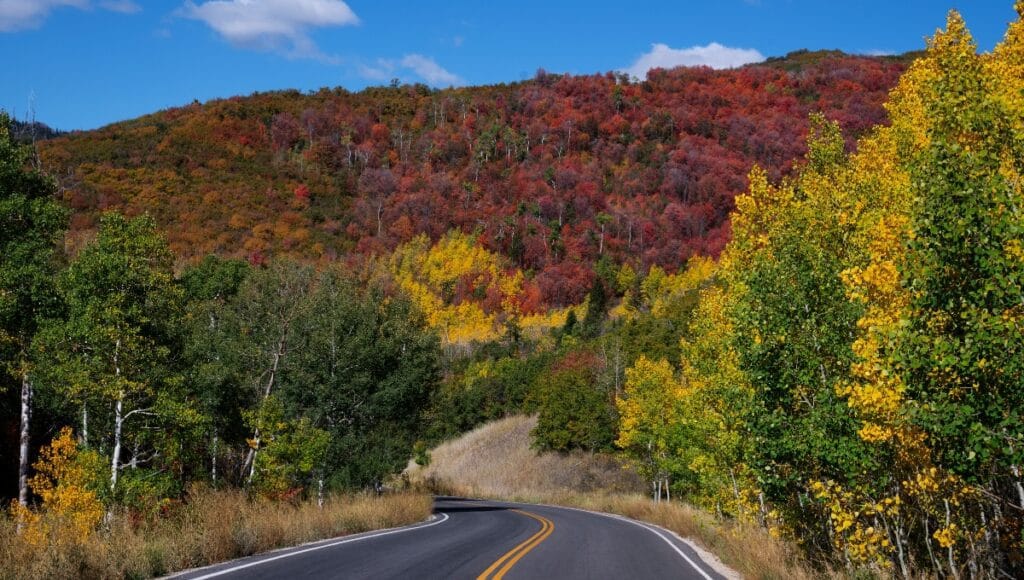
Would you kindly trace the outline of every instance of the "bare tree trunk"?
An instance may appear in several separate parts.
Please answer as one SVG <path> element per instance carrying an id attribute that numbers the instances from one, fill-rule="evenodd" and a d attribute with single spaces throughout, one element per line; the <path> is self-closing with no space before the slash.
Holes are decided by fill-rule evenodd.
<path id="1" fill-rule="evenodd" d="M 319 475 L 317 481 L 318 487 L 317 500 L 318 504 L 318 508 L 322 509 L 324 502 L 324 484 L 323 475 Z"/>
<path id="2" fill-rule="evenodd" d="M 211 462 L 211 478 L 213 483 L 216 484 L 217 480 L 217 460 L 218 438 L 215 432 L 212 439 Z"/>
<path id="3" fill-rule="evenodd" d="M 904 554 L 903 543 L 901 537 L 900 526 L 898 516 L 894 523 L 896 526 L 895 535 L 889 524 L 888 519 L 882 514 L 881 519 L 887 537 L 895 543 L 897 550 L 897 557 L 900 569 L 901 575 L 904 579 L 909 579 L 910 575 Z M 875 527 L 878 528 L 878 513 L 875 516 Z"/>
<path id="4" fill-rule="evenodd" d="M 30 439 L 31 407 L 33 388 L 27 372 L 23 372 L 22 377 L 21 402 L 21 419 L 19 445 L 19 467 L 18 474 L 19 490 L 18 501 L 22 506 L 26 506 L 28 502 L 28 480 Z"/>
<path id="5" fill-rule="evenodd" d="M 960 576 L 957 569 L 954 558 L 954 550 L 952 545 L 950 545 L 947 550 L 948 560 L 951 575 L 955 580 L 959 580 Z M 944 500 L 946 516 L 946 527 L 950 527 L 951 517 L 949 504 L 949 500 Z"/>
<path id="6" fill-rule="evenodd" d="M 384 202 L 382 200 L 378 202 L 376 215 L 377 219 L 377 238 L 381 237 L 382 233 L 382 220 L 383 206 Z"/>
<path id="7" fill-rule="evenodd" d="M 932 547 L 931 538 L 931 533 L 929 527 L 927 515 L 922 518 L 923 526 L 925 531 L 924 538 L 931 562 L 935 571 L 941 573 L 942 567 L 935 555 Z"/>
<path id="8" fill-rule="evenodd" d="M 1014 484 L 1017 491 L 1018 495 L 1019 506 L 1024 510 L 1024 485 L 1022 485 L 1020 471 L 1019 467 L 1016 465 L 1011 466 L 1011 470 L 1015 479 Z"/>
<path id="9" fill-rule="evenodd" d="M 734 470 L 730 467 L 729 472 L 735 497 L 736 499 L 737 513 L 739 518 L 742 522 L 744 513 L 744 508 L 738 488 L 737 482 L 734 474 Z"/>
<path id="10" fill-rule="evenodd" d="M 762 526 L 767 527 L 767 521 L 768 511 L 765 504 L 763 492 L 759 492 L 758 497 L 761 513 Z"/>
<path id="11" fill-rule="evenodd" d="M 123 401 L 124 393 L 121 392 L 116 402 L 115 407 L 114 442 L 111 464 L 110 490 L 114 490 L 118 479 L 122 442 L 123 416 Z"/>
<path id="12" fill-rule="evenodd" d="M 898 552 L 899 564 L 904 578 L 910 579 L 909 565 L 906 560 L 903 538 L 904 535 L 902 518 L 897 515 L 896 524 L 895 536 Z"/>
<path id="13" fill-rule="evenodd" d="M 670 489 L 669 480 L 667 477 L 665 480 L 665 484 L 666 500 L 667 502 L 671 502 L 671 493 Z"/>
<path id="14" fill-rule="evenodd" d="M 88 446 L 88 413 L 87 404 L 83 399 L 82 408 L 82 429 L 80 439 L 80 443 L 84 446 Z"/>
<path id="15" fill-rule="evenodd" d="M 254 436 L 245 460 L 242 466 L 241 475 L 246 478 L 247 483 L 251 483 L 254 473 L 254 466 L 257 449 L 260 443 L 260 433 L 258 427 L 254 431 Z"/>
<path id="16" fill-rule="evenodd" d="M 123 427 L 123 402 L 125 395 L 124 391 L 120 390 L 115 405 L 114 446 L 111 461 L 111 467 L 110 490 L 114 490 L 117 482 L 120 463 L 122 431 Z M 120 338 L 115 343 L 114 359 L 115 377 L 119 378 L 120 374 L 119 359 L 119 351 L 121 344 Z"/>

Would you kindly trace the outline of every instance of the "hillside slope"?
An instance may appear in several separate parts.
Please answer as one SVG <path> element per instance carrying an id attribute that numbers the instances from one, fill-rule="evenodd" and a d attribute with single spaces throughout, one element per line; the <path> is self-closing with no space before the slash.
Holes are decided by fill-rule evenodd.
<path id="1" fill-rule="evenodd" d="M 486 248 L 503 254 L 536 279 L 549 306 L 578 303 L 591 285 L 594 264 L 602 255 L 643 269 L 654 263 L 674 269 L 693 254 L 717 255 L 729 236 L 728 215 L 752 165 L 758 163 L 779 179 L 803 153 L 808 114 L 817 111 L 839 121 L 851 140 L 886 118 L 881 102 L 906 66 L 900 59 L 855 57 L 834 52 L 804 53 L 726 72 L 694 67 L 652 71 L 647 81 L 635 83 L 620 75 L 562 76 L 539 71 L 533 80 L 508 85 L 432 90 L 422 85 L 372 88 L 354 94 L 338 87 L 307 94 L 291 91 L 256 94 L 175 108 L 92 131 L 76 133 L 39 143 L 43 164 L 61 178 L 66 200 L 74 210 L 70 247 L 75 248 L 92 231 L 102 210 L 116 209 L 129 214 L 149 213 L 157 219 L 181 260 L 188 262 L 208 253 L 246 257 L 256 262 L 280 253 L 315 260 L 385 252 L 421 233 L 435 240 L 452 227 L 477 235 Z"/>
<path id="2" fill-rule="evenodd" d="M 424 468 L 411 462 L 405 473 L 413 484 L 422 484 L 472 497 L 541 498 L 559 494 L 597 492 L 620 493 L 644 492 L 645 484 L 639 477 L 611 457 L 583 452 L 568 454 L 541 452 L 532 449 L 530 432 L 537 425 L 537 418 L 519 415 L 488 423 L 455 439 L 442 444 L 431 451 L 431 462 Z"/>

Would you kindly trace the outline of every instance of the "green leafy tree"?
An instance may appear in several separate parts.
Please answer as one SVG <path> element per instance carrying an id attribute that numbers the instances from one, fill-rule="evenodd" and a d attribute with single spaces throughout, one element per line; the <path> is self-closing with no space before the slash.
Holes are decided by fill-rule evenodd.
<path id="1" fill-rule="evenodd" d="M 734 217 L 734 240 L 726 254 L 723 276 L 734 296 L 729 304 L 736 331 L 735 349 L 754 393 L 748 424 L 756 444 L 751 462 L 766 496 L 780 508 L 788 522 L 813 542 L 829 545 L 814 511 L 807 509 L 808 481 L 819 479 L 849 480 L 870 470 L 874 458 L 868 445 L 856 435 L 859 424 L 835 388 L 847 375 L 853 359 L 851 340 L 861 308 L 847 299 L 840 274 L 857 254 L 850 242 L 851 227 L 841 219 L 848 200 L 831 194 L 847 172 L 842 138 L 837 125 L 816 117 L 805 166 L 799 177 L 774 187 L 758 169 L 751 173 L 751 193 L 737 199 L 738 212 Z"/>
<path id="2" fill-rule="evenodd" d="M 601 334 L 604 321 L 607 315 L 608 299 L 604 285 L 600 278 L 595 278 L 590 292 L 588 296 L 587 309 L 583 319 L 580 325 L 580 332 L 581 336 L 588 338 L 596 337 Z"/>
<path id="3" fill-rule="evenodd" d="M 214 354 L 226 366 L 220 373 L 234 373 L 238 388 L 237 405 L 240 410 L 258 412 L 259 407 L 281 388 L 284 370 L 289 358 L 311 330 L 309 312 L 312 306 L 311 294 L 315 280 L 313 268 L 291 261 L 279 260 L 271 263 L 267 268 L 254 271 L 242 282 L 236 294 L 222 306 L 222 311 L 213 312 L 214 317 L 222 321 L 209 330 L 214 336 L 209 338 Z M 262 446 L 262 435 L 257 423 L 248 439 L 248 448 L 239 470 L 239 478 L 251 482 L 255 474 L 255 461 Z"/>
<path id="4" fill-rule="evenodd" d="M 208 256 L 198 264 L 186 270 L 178 281 L 184 291 L 188 305 L 181 330 L 186 380 L 189 389 L 194 395 L 206 423 L 209 445 L 207 449 L 210 461 L 210 480 L 216 483 L 223 475 L 217 470 L 221 456 L 227 449 L 222 440 L 237 441 L 244 439 L 245 425 L 241 415 L 242 405 L 247 399 L 242 375 L 244 370 L 235 348 L 238 338 L 224 331 L 225 306 L 238 292 L 240 287 L 250 272 L 250 266 L 244 261 Z"/>
<path id="5" fill-rule="evenodd" d="M 257 409 L 245 413 L 248 425 L 261 433 L 262 452 L 256 457 L 254 471 L 254 486 L 260 493 L 273 498 L 286 498 L 306 486 L 315 473 L 319 475 L 330 440 L 330 433 L 315 427 L 308 417 L 288 418 L 285 410 L 277 395 L 272 395 Z"/>
<path id="6" fill-rule="evenodd" d="M 10 387 L 12 383 L 20 383 L 20 422 L 18 499 L 23 506 L 28 501 L 28 474 L 33 391 L 33 377 L 30 347 L 41 319 L 54 315 L 59 309 L 59 300 L 54 283 L 59 257 L 57 242 L 66 225 L 68 212 L 55 200 L 55 183 L 42 173 L 28 168 L 31 150 L 14 143 L 9 132 L 9 117 L 0 113 L 0 362 L 0 392 Z"/>
<path id="7" fill-rule="evenodd" d="M 212 424 L 220 430 L 226 456 L 239 451 L 237 479 L 261 489 L 299 488 L 312 484 L 339 487 L 368 484 L 403 466 L 421 433 L 423 416 L 429 397 L 438 379 L 439 341 L 409 299 L 385 295 L 383 290 L 340 270 L 328 269 L 318 274 L 312 268 L 284 259 L 248 273 L 234 294 L 221 301 L 206 301 L 193 320 L 191 360 L 196 361 L 192 377 L 211 404 L 222 404 L 227 413 Z M 315 453 L 316 466 L 279 478 L 275 455 L 286 432 L 288 445 L 301 447 L 302 438 L 309 435 L 309 446 L 318 447 L 320 431 L 330 435 L 323 453 Z"/>
<path id="8" fill-rule="evenodd" d="M 903 284 L 911 293 L 908 322 L 899 329 L 895 359 L 902 372 L 908 396 L 916 401 L 912 420 L 927 432 L 938 461 L 971 483 L 985 485 L 997 480 L 993 490 L 1010 504 L 1024 510 L 1024 497 L 1019 466 L 1024 462 L 1024 253 L 1024 209 L 1021 177 L 1024 173 L 1024 134 L 1020 109 L 1012 111 L 997 97 L 998 80 L 977 56 L 975 45 L 959 16 L 950 17 L 947 32 L 935 38 L 933 51 L 940 74 L 924 93 L 924 107 L 932 123 L 928 133 L 930 145 L 910 163 L 915 200 L 910 228 L 913 232 L 902 273 Z"/>
<path id="9" fill-rule="evenodd" d="M 488 421 L 529 410 L 530 386 L 534 384 L 540 375 L 548 370 L 554 354 L 549 351 L 540 351 L 520 356 L 502 356 L 496 359 L 490 357 L 470 362 L 460 374 L 447 380 L 433 392 L 428 417 L 429 423 L 427 437 L 432 442 L 438 442 L 468 431 Z"/>
<path id="10" fill-rule="evenodd" d="M 614 404 L 614 395 L 601 385 L 598 379 L 598 372 L 602 364 L 597 356 L 589 352 L 570 352 L 547 373 L 540 376 L 534 386 L 532 396 L 539 414 L 538 423 L 532 434 L 537 447 L 548 450 L 565 451 L 576 449 L 591 450 L 611 450 L 615 436 L 617 420 Z"/>
<path id="11" fill-rule="evenodd" d="M 283 368 L 281 397 L 292 416 L 306 417 L 315 426 L 330 434 L 330 442 L 320 471 L 328 477 L 330 486 L 366 485 L 400 469 L 408 459 L 413 445 L 421 433 L 425 409 L 439 376 L 440 343 L 437 334 L 429 329 L 425 318 L 407 298 L 386 296 L 379 287 L 366 287 L 349 273 L 329 269 L 318 277 L 301 325 L 304 329 Z"/>
<path id="12" fill-rule="evenodd" d="M 110 489 L 116 491 L 120 473 L 126 464 L 135 469 L 152 460 L 173 461 L 188 442 L 187 432 L 199 418 L 183 393 L 180 377 L 173 370 L 170 359 L 174 348 L 173 329 L 181 314 L 182 292 L 173 279 L 173 258 L 164 239 L 157 233 L 154 221 L 146 216 L 130 219 L 114 213 L 103 216 L 96 240 L 82 250 L 59 280 L 59 289 L 67 307 L 67 319 L 51 321 L 42 332 L 39 348 L 47 355 L 47 379 L 51 386 L 81 404 L 81 431 L 83 443 L 99 442 L 110 450 Z"/>

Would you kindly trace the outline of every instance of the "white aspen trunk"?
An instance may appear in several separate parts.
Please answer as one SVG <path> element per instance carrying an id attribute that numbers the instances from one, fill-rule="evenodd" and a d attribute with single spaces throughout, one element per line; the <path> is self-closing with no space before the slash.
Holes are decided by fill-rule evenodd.
<path id="1" fill-rule="evenodd" d="M 1015 465 L 1011 465 L 1011 470 L 1016 481 L 1014 482 L 1018 495 L 1019 506 L 1024 510 L 1024 485 L 1022 485 L 1019 466 Z"/>
<path id="2" fill-rule="evenodd" d="M 214 434 L 212 440 L 211 463 L 211 480 L 215 485 L 217 481 L 217 460 L 218 438 L 216 434 Z"/>
<path id="3" fill-rule="evenodd" d="M 247 483 L 251 483 L 254 472 L 254 468 L 256 452 L 260 442 L 259 428 L 254 431 L 253 443 L 248 452 L 244 463 L 243 464 L 241 474 L 247 479 Z"/>
<path id="4" fill-rule="evenodd" d="M 762 525 L 767 527 L 767 518 L 768 512 L 765 504 L 763 492 L 759 492 L 758 497 L 761 513 Z"/>
<path id="5" fill-rule="evenodd" d="M 111 475 L 110 490 L 114 490 L 117 482 L 120 463 L 121 445 L 123 422 L 123 402 L 125 395 L 124 391 L 120 389 L 115 406 L 115 415 L 114 448 L 112 453 L 111 466 Z M 114 354 L 115 380 L 120 377 L 119 356 L 119 351 L 121 344 L 120 339 L 116 339 Z"/>
<path id="6" fill-rule="evenodd" d="M 942 572 L 942 567 L 936 557 L 933 550 L 931 540 L 931 534 L 927 516 L 922 518 L 923 525 L 925 532 L 924 539 L 933 567 L 936 572 Z"/>
<path id="7" fill-rule="evenodd" d="M 382 233 L 382 223 L 383 203 L 383 199 L 378 203 L 376 215 L 378 224 L 377 233 L 377 238 L 381 237 Z"/>
<path id="8" fill-rule="evenodd" d="M 671 498 L 670 483 L 668 478 L 665 479 L 665 484 L 666 500 L 667 502 L 671 502 Z"/>
<path id="9" fill-rule="evenodd" d="M 950 545 L 947 550 L 948 561 L 951 575 L 955 580 L 959 580 L 960 576 L 955 565 L 953 545 Z M 950 527 L 951 517 L 949 504 L 948 500 L 944 500 L 946 516 L 946 527 Z"/>
<path id="10" fill-rule="evenodd" d="M 903 543 L 900 534 L 900 525 L 898 519 L 894 522 L 896 526 L 895 536 L 889 524 L 888 520 L 883 514 L 881 520 L 888 538 L 894 542 L 897 548 L 897 556 L 901 574 L 905 580 L 909 579 L 910 575 L 904 554 Z M 875 527 L 878 528 L 878 515 L 876 514 L 874 519 Z"/>
<path id="11" fill-rule="evenodd" d="M 744 509 L 736 480 L 734 474 L 734 470 L 730 468 L 729 473 L 733 488 L 734 493 L 737 503 L 737 513 L 739 514 L 741 522 L 744 513 Z"/>
<path id="12" fill-rule="evenodd" d="M 111 462 L 110 490 L 114 491 L 118 478 L 122 440 L 123 416 L 123 391 L 116 402 L 115 407 L 114 445 Z"/>
<path id="13" fill-rule="evenodd" d="M 909 567 L 906 560 L 902 536 L 903 538 L 903 527 L 901 521 L 897 520 L 895 536 L 898 550 L 898 557 L 902 575 L 905 579 L 909 579 L 910 577 Z"/>
<path id="14" fill-rule="evenodd" d="M 987 544 L 991 545 L 991 532 L 989 528 L 986 515 L 985 510 L 983 505 L 979 503 L 979 512 L 985 539 Z"/>
<path id="15" fill-rule="evenodd" d="M 317 498 L 318 504 L 318 508 L 321 509 L 323 508 L 324 500 L 324 481 L 322 476 L 323 475 L 319 476 L 317 481 L 318 487 L 318 493 Z"/>
<path id="16" fill-rule="evenodd" d="M 80 438 L 80 443 L 84 446 L 88 446 L 88 412 L 87 405 L 85 401 L 83 401 L 82 408 L 82 430 Z"/>
<path id="17" fill-rule="evenodd" d="M 21 419 L 19 445 L 19 469 L 18 473 L 19 489 L 18 501 L 22 506 L 26 506 L 28 502 L 28 484 L 30 433 L 32 389 L 32 385 L 27 372 L 22 375 L 21 406 Z"/>

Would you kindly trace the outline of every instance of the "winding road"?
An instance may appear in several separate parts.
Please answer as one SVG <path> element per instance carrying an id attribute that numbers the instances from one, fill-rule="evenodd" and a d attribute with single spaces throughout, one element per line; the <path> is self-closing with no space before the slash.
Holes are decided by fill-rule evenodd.
<path id="1" fill-rule="evenodd" d="M 524 579 L 657 579 L 670 578 L 709 580 L 726 578 L 706 563 L 691 546 L 665 530 L 628 519 L 567 508 L 443 497 L 436 498 L 435 515 L 425 523 L 323 541 L 179 573 L 173 578 L 194 580 L 334 578 L 357 579 L 475 579 L 479 580 Z"/>

